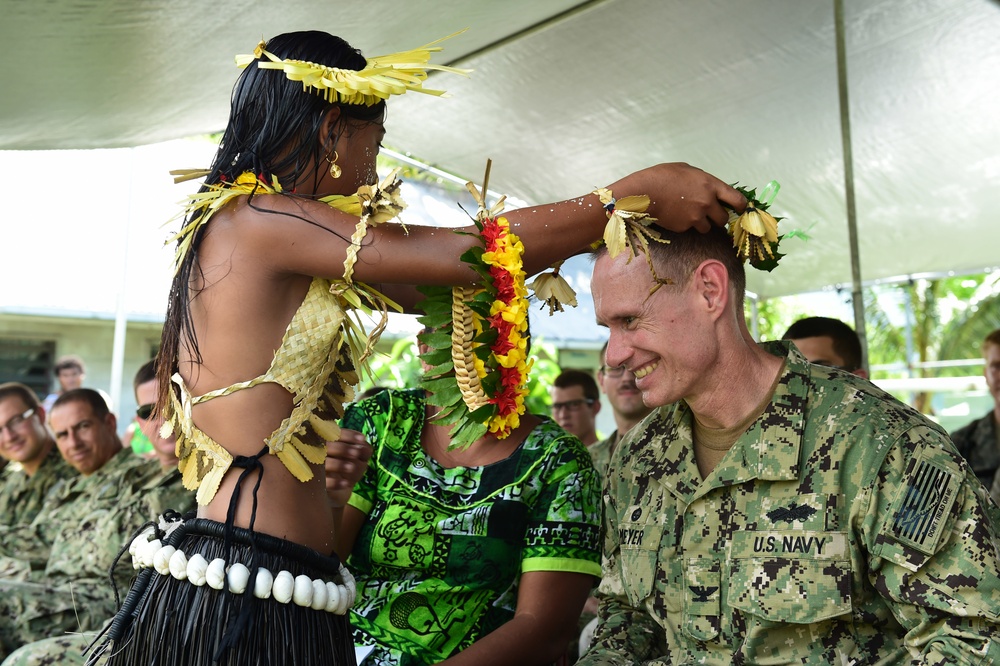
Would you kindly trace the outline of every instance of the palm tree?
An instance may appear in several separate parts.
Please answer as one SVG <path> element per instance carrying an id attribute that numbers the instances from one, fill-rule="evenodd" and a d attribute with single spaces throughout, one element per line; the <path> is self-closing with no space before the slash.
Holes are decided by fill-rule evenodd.
<path id="1" fill-rule="evenodd" d="M 975 358 L 980 355 L 982 342 L 989 333 L 1000 328 L 1000 274 L 985 275 L 983 280 L 968 298 L 968 307 L 948 323 L 943 333 L 940 348 L 940 358 L 945 359 L 960 359 Z"/>
<path id="2" fill-rule="evenodd" d="M 961 366 L 929 368 L 923 365 L 934 361 L 965 360 L 979 357 L 982 340 L 991 331 L 1000 327 L 1000 274 L 978 274 L 969 276 L 917 279 L 890 288 L 868 289 L 865 293 L 866 328 L 870 366 L 893 365 L 906 369 L 908 376 L 924 377 L 937 376 L 958 376 L 970 374 L 968 368 Z M 912 405 L 923 413 L 933 413 L 930 393 L 920 392 L 913 396 Z M 900 308 L 904 318 L 900 321 Z"/>

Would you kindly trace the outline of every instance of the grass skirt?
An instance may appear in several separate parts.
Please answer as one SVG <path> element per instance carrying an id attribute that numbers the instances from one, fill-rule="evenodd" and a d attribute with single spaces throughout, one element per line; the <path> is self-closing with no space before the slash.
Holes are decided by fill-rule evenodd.
<path id="1" fill-rule="evenodd" d="M 253 576 L 244 594 L 237 594 L 161 575 L 152 569 L 143 569 L 119 610 L 102 645 L 91 654 L 91 664 L 103 653 L 110 655 L 109 665 L 194 666 L 215 664 L 237 666 L 321 665 L 326 666 L 356 666 L 348 616 L 268 599 L 257 599 L 253 594 Z M 188 558 L 199 552 L 208 562 L 220 557 L 228 563 L 241 562 L 253 573 L 261 566 L 275 573 L 282 570 L 330 581 L 338 576 L 339 560 L 336 556 L 326 557 L 304 546 L 242 528 L 230 527 L 228 543 L 224 523 L 192 518 L 170 533 L 163 543 L 184 551 Z"/>

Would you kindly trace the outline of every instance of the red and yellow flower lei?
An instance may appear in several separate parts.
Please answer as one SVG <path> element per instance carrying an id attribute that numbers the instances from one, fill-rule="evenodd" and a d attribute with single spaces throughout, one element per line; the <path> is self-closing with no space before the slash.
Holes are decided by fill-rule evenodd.
<path id="1" fill-rule="evenodd" d="M 489 326 L 498 332 L 496 338 L 490 347 L 499 377 L 498 388 L 488 400 L 497 407 L 497 413 L 487 421 L 488 431 L 500 438 L 504 438 L 519 425 L 519 417 L 524 411 L 524 401 L 527 394 L 527 381 L 532 362 L 528 357 L 527 340 L 524 334 L 528 329 L 527 293 L 521 259 L 524 247 L 518 237 L 509 231 L 509 224 L 504 216 L 485 220 L 480 232 L 486 247 L 481 259 L 488 267 L 496 295 L 490 307 Z M 481 381 L 495 369 L 488 368 L 486 362 L 476 355 L 474 364 Z"/>
<path id="2" fill-rule="evenodd" d="M 523 245 L 517 236 L 510 232 L 508 221 L 500 215 L 504 200 L 487 209 L 482 193 L 469 183 L 469 188 L 480 204 L 475 220 L 481 243 L 466 251 L 461 258 L 483 277 L 483 286 L 465 288 L 427 287 L 422 290 L 429 297 L 418 306 L 426 313 L 419 321 L 433 331 L 421 335 L 421 340 L 431 349 L 421 357 L 431 368 L 425 373 L 422 385 L 431 394 L 427 402 L 442 408 L 434 420 L 451 427 L 451 448 L 467 447 L 488 433 L 502 440 L 518 426 L 525 409 L 528 376 L 533 362 L 528 357 L 528 295 L 522 263 Z"/>

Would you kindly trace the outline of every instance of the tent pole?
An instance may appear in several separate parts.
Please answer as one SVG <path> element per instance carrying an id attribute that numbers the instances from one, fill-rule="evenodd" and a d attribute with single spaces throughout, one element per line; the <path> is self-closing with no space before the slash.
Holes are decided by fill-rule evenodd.
<path id="1" fill-rule="evenodd" d="M 845 39 L 845 25 L 843 0 L 834 0 L 835 26 L 840 118 L 843 152 L 846 203 L 852 278 L 852 300 L 855 322 L 855 329 L 861 342 L 862 366 L 868 368 L 868 350 L 865 321 L 858 242 L 852 147 Z"/>
<path id="2" fill-rule="evenodd" d="M 128 281 L 129 230 L 134 211 L 134 195 L 135 147 L 128 149 L 129 171 L 129 204 L 126 210 L 121 253 L 121 281 L 118 292 L 113 339 L 111 374 L 109 393 L 116 413 L 124 418 L 125 413 L 122 409 L 122 390 L 127 324 L 126 293 Z M 124 423 L 119 422 L 120 434 L 131 419 L 123 419 Z"/>

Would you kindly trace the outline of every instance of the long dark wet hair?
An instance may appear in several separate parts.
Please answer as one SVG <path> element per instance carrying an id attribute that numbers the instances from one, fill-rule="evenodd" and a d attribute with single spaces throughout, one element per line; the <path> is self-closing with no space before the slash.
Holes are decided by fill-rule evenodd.
<path id="1" fill-rule="evenodd" d="M 276 175 L 287 189 L 312 181 L 314 190 L 322 175 L 320 168 L 342 132 L 385 119 L 385 102 L 369 106 L 327 102 L 321 94 L 303 88 L 301 83 L 288 80 L 283 71 L 260 69 L 253 60 L 243 71 L 233 89 L 229 120 L 209 173 L 201 189 L 222 182 L 232 182 L 241 174 L 248 171 L 266 178 Z M 197 232 L 172 281 L 157 364 L 158 394 L 157 411 L 165 409 L 169 402 L 170 378 L 177 371 L 179 349 L 186 347 L 195 363 L 202 362 L 190 313 L 190 301 L 199 294 L 191 285 L 193 271 L 198 271 L 197 258 L 206 227 Z M 343 69 L 360 70 L 367 64 L 364 56 L 341 38 L 319 31 L 302 31 L 278 35 L 267 42 L 266 50 L 282 59 L 303 60 Z M 332 125 L 327 141 L 317 141 L 322 122 L 333 107 L 339 107 L 341 120 Z M 300 196 L 286 190 L 284 196 Z M 253 193 L 247 202 L 253 206 Z"/>

